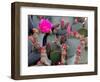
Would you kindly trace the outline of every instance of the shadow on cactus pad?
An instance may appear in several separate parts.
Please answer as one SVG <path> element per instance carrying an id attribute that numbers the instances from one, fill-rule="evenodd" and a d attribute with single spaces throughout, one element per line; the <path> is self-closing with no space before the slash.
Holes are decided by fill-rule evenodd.
<path id="1" fill-rule="evenodd" d="M 51 51 L 50 58 L 51 60 L 53 65 L 57 65 L 61 58 L 60 56 L 60 52 L 58 51 L 53 51 L 52 53 Z"/>
<path id="2" fill-rule="evenodd" d="M 83 28 L 79 29 L 78 31 L 82 36 L 83 34 L 85 38 L 86 37 L 88 36 L 88 32 L 87 29 Z"/>

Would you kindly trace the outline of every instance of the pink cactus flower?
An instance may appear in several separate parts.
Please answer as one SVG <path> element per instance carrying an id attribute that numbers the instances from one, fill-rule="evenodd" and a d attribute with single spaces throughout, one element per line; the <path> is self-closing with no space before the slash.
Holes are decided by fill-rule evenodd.
<path id="1" fill-rule="evenodd" d="M 71 35 L 72 31 L 71 33 L 71 26 L 69 22 L 67 25 L 67 34 L 70 35 Z"/>
<path id="2" fill-rule="evenodd" d="M 61 22 L 61 26 L 64 27 L 64 19 L 62 17 Z"/>
<path id="3" fill-rule="evenodd" d="M 79 33 L 76 31 L 73 32 L 74 36 L 77 36 Z"/>
<path id="4" fill-rule="evenodd" d="M 80 55 L 81 53 L 81 45 L 78 45 L 77 50 L 77 55 Z"/>
<path id="5" fill-rule="evenodd" d="M 50 32 L 53 25 L 48 19 L 41 19 L 39 25 L 39 29 L 42 33 L 46 33 Z"/>

